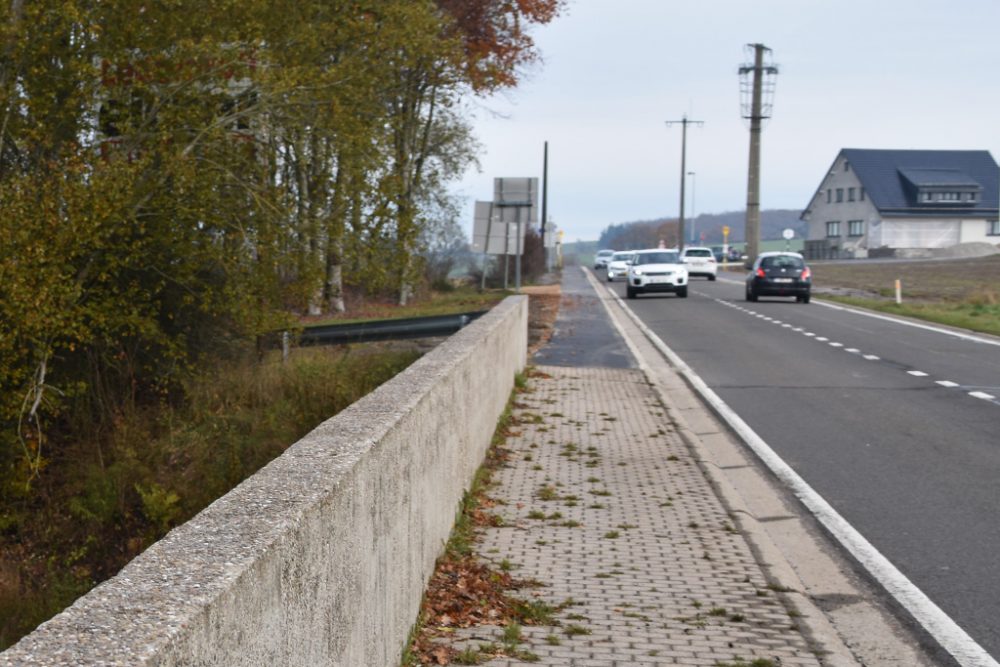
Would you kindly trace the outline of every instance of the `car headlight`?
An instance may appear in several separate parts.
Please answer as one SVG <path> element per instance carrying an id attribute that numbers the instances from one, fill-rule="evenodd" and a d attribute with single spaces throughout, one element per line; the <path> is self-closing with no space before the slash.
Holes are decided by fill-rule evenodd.
<path id="1" fill-rule="evenodd" d="M 637 269 L 633 269 L 633 274 L 639 276 L 643 275 L 643 273 L 641 269 L 635 268 Z"/>

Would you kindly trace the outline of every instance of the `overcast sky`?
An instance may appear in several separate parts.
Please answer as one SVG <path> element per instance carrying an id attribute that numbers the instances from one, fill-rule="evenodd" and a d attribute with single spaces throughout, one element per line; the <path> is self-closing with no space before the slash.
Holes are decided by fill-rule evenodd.
<path id="1" fill-rule="evenodd" d="M 804 208 L 840 148 L 985 149 L 1000 155 L 1000 0 L 575 0 L 570 0 L 565 14 L 533 34 L 545 61 L 532 69 L 518 90 L 477 103 L 475 130 L 482 145 L 481 173 L 469 172 L 455 190 L 466 199 L 464 225 L 471 234 L 473 200 L 491 200 L 493 177 L 542 176 L 543 141 L 549 141 L 549 217 L 566 232 L 565 241 L 596 239 L 609 223 L 677 216 L 679 210 L 681 127 L 664 124 L 686 116 L 705 125 L 688 127 L 687 160 L 687 215 L 719 212 L 745 209 L 749 133 L 740 113 L 738 66 L 752 58 L 744 45 L 758 41 L 770 48 L 778 69 L 773 115 L 762 135 L 761 208 Z"/>

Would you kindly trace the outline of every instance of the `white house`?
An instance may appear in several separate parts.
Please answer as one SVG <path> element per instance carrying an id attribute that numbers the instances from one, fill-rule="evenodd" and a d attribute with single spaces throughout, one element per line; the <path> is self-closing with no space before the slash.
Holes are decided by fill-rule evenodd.
<path id="1" fill-rule="evenodd" d="M 1000 168 L 987 151 L 842 149 L 800 218 L 808 223 L 805 251 L 808 258 L 866 257 L 870 255 L 891 255 L 901 250 L 911 252 L 970 242 L 1000 243 L 1000 222 L 998 216 Z"/>

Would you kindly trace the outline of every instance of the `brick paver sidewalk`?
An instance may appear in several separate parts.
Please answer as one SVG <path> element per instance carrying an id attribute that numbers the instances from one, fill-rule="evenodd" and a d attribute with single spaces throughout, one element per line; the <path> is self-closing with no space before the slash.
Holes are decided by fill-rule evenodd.
<path id="1" fill-rule="evenodd" d="M 480 554 L 498 564 L 513 565 L 516 577 L 537 579 L 547 585 L 534 592 L 551 605 L 573 601 L 558 614 L 562 626 L 524 628 L 524 648 L 539 657 L 537 664 L 597 667 L 633 665 L 732 665 L 777 666 L 821 664 L 796 622 L 796 613 L 776 586 L 770 585 L 734 520 L 673 426 L 664 408 L 641 371 L 593 368 L 540 367 L 530 381 L 530 392 L 518 395 L 519 434 L 506 441 L 512 455 L 508 466 L 497 471 L 491 496 L 507 503 L 498 508 L 507 525 L 486 530 L 479 546 Z M 461 632 L 466 642 L 495 640 L 497 629 L 480 627 Z M 527 663 L 504 657 L 486 665 L 522 665 Z"/>

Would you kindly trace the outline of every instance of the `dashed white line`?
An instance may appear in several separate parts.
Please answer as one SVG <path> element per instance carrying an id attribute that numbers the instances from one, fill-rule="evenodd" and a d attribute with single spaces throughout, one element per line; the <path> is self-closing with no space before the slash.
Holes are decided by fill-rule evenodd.
<path id="1" fill-rule="evenodd" d="M 853 354 L 859 354 L 860 350 L 856 348 L 845 348 L 845 352 L 846 351 Z"/>
<path id="2" fill-rule="evenodd" d="M 943 387 L 952 388 L 960 386 L 959 384 L 951 381 L 945 380 L 940 380 L 935 382 Z"/>
<path id="3" fill-rule="evenodd" d="M 843 344 L 838 342 L 831 342 L 828 344 L 832 347 L 838 348 L 843 347 Z"/>
<path id="4" fill-rule="evenodd" d="M 825 337 L 816 337 L 816 340 L 822 342 L 827 342 L 829 339 Z"/>
<path id="5" fill-rule="evenodd" d="M 978 391 L 972 391 L 974 392 L 969 392 L 969 396 L 980 399 L 987 400 L 994 400 L 996 397 L 990 394 L 984 392 Z"/>
<path id="6" fill-rule="evenodd" d="M 863 358 L 870 361 L 876 361 L 880 359 L 881 358 L 877 356 L 868 354 L 870 355 L 863 355 Z"/>
<path id="7" fill-rule="evenodd" d="M 926 373 L 921 371 L 915 370 L 910 370 L 912 371 L 907 371 L 907 373 L 913 376 L 918 377 L 926 377 L 929 375 Z"/>
<path id="8" fill-rule="evenodd" d="M 816 335 L 815 333 L 811 332 L 805 332 L 804 335 L 808 337 L 815 337 Z"/>

